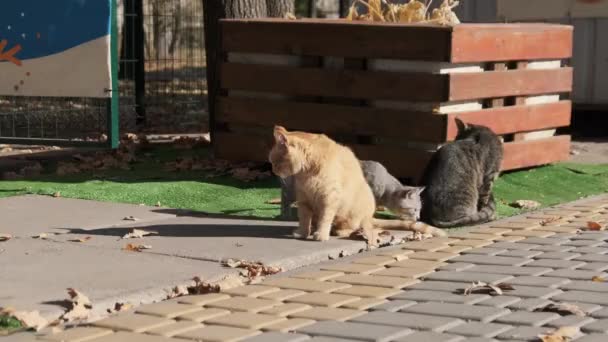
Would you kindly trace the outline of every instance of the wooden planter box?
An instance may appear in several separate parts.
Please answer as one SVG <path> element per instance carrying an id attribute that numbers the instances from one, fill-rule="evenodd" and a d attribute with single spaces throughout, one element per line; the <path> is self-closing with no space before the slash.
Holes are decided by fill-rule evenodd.
<path id="1" fill-rule="evenodd" d="M 277 123 L 291 129 L 324 133 L 352 147 L 359 158 L 381 161 L 397 177 L 415 182 L 438 147 L 456 137 L 455 117 L 469 123 L 487 125 L 505 139 L 504 171 L 545 164 L 567 159 L 569 154 L 570 136 L 554 136 L 556 128 L 570 125 L 571 102 L 563 99 L 572 89 L 572 69 L 564 65 L 564 60 L 572 57 L 572 26 L 539 24 L 464 24 L 453 27 L 352 22 L 339 20 L 226 20 L 221 23 L 223 59 L 218 69 L 222 92 L 216 99 L 216 113 L 213 121 L 215 154 L 219 158 L 244 161 L 265 161 L 272 142 L 271 128 Z"/>

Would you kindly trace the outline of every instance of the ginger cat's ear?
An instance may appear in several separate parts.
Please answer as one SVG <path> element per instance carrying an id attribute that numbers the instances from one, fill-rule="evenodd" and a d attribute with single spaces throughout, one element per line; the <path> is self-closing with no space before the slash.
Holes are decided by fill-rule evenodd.
<path id="1" fill-rule="evenodd" d="M 274 129 L 274 134 L 275 142 L 280 145 L 286 145 L 287 143 L 287 131 L 284 127 L 280 126 L 275 126 Z"/>

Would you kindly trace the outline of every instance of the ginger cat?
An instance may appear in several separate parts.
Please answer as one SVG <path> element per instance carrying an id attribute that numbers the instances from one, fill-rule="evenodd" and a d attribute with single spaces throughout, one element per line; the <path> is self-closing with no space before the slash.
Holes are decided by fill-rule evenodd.
<path id="1" fill-rule="evenodd" d="M 374 196 L 364 177 L 359 161 L 350 149 L 335 142 L 325 135 L 302 132 L 289 132 L 283 127 L 275 125 L 274 132 L 275 143 L 268 156 L 274 173 L 283 178 L 294 176 L 296 195 L 298 206 L 299 226 L 292 235 L 297 238 L 308 238 L 311 234 L 312 222 L 316 223 L 316 231 L 312 232 L 313 239 L 320 241 L 328 241 L 333 226 L 335 235 L 345 237 L 361 227 L 372 245 L 375 241 L 373 228 L 400 229 L 430 233 L 436 236 L 446 236 L 443 231 L 425 224 L 412 221 L 398 220 L 381 220 L 373 218 L 376 207 Z"/>

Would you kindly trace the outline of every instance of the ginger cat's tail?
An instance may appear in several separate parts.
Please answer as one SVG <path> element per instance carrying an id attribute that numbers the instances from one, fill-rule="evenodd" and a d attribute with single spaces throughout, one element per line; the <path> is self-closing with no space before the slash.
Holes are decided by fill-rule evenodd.
<path id="1" fill-rule="evenodd" d="M 404 230 L 408 231 L 419 232 L 423 234 L 429 234 L 435 237 L 443 237 L 447 236 L 446 232 L 440 229 L 422 222 L 418 222 L 410 220 L 389 220 L 373 218 L 372 222 L 375 228 L 385 229 L 392 230 Z"/>

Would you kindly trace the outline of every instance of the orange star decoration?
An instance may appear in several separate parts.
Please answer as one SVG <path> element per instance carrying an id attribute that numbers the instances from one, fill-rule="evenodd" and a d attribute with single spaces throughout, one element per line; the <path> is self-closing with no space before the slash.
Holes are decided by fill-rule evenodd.
<path id="1" fill-rule="evenodd" d="M 7 61 L 12 63 L 18 66 L 22 66 L 21 60 L 20 60 L 14 56 L 22 49 L 21 45 L 18 44 L 13 47 L 7 51 L 5 53 L 4 49 L 7 45 L 8 44 L 7 40 L 1 40 L 0 43 L 0 61 Z"/>

